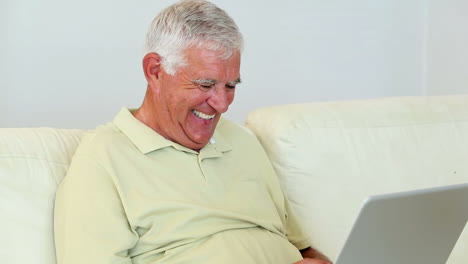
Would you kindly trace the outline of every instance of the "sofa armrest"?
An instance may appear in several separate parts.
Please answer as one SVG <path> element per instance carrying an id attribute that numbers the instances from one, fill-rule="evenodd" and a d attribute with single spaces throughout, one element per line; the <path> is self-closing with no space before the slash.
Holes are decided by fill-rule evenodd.
<path id="1" fill-rule="evenodd" d="M 4 228 L 0 237 L 0 247 L 3 251 L 0 255 L 0 263 L 25 263 L 52 264 L 56 263 L 53 230 L 53 211 L 56 188 L 65 175 L 74 152 L 84 131 L 47 128 L 0 128 L 0 200 L 1 212 L 0 225 Z"/>

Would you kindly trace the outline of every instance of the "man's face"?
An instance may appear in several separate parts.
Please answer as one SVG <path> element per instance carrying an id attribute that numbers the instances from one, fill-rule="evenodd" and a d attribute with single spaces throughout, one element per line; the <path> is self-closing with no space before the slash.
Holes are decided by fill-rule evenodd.
<path id="1" fill-rule="evenodd" d="M 192 149 L 197 150 L 206 145 L 211 138 L 222 113 L 227 111 L 234 98 L 236 84 L 240 82 L 240 53 L 236 52 L 227 61 L 219 58 L 220 53 L 202 48 L 187 48 L 184 53 L 188 65 L 180 68 L 174 76 L 167 74 L 163 69 L 155 89 L 154 101 L 154 110 L 158 125 L 158 132 L 168 139 Z"/>

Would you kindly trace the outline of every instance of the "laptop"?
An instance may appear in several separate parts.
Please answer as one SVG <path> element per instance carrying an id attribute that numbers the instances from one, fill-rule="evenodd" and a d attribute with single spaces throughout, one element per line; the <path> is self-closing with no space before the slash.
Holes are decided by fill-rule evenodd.
<path id="1" fill-rule="evenodd" d="M 371 196 L 366 200 L 335 264 L 445 264 L 468 220 L 468 183 L 441 187 L 383 195 Z"/>

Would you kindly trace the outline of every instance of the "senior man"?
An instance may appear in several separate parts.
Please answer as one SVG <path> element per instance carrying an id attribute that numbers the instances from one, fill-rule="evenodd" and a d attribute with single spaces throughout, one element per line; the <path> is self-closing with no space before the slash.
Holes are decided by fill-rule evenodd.
<path id="1" fill-rule="evenodd" d="M 220 118 L 233 101 L 236 86 L 240 81 L 239 71 L 242 46 L 242 36 L 233 20 L 222 10 L 207 1 L 191 0 L 178 2 L 167 8 L 155 18 L 147 34 L 146 47 L 147 54 L 143 59 L 143 70 L 148 83 L 145 97 L 140 108 L 132 110 L 123 108 L 112 122 L 98 128 L 84 137 L 74 157 L 66 177 L 59 187 L 56 198 L 55 227 L 57 258 L 59 264 L 154 263 L 276 263 L 280 264 L 301 263 L 329 264 L 328 258 L 313 249 L 291 213 L 274 171 L 256 138 L 235 124 Z"/>

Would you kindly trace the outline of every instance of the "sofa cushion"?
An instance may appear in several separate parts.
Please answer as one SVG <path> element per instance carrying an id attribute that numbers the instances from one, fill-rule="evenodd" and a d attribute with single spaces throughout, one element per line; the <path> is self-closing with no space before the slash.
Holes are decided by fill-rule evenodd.
<path id="1" fill-rule="evenodd" d="M 0 201 L 1 213 L 0 224 L 3 228 L 0 238 L 0 263 L 21 263 L 52 264 L 56 263 L 53 237 L 53 208 L 56 189 L 58 185 L 63 178 L 69 165 L 71 158 L 80 140 L 83 130 L 68 130 L 48 128 L 1 128 L 0 133 Z"/>
<path id="2" fill-rule="evenodd" d="M 342 247 L 365 197 L 371 195 L 468 182 L 468 96 L 460 96 L 391 98 L 355 101 L 332 102 L 277 106 L 256 110 L 248 116 L 246 126 L 255 133 L 266 150 L 288 196 L 302 223 L 317 247 L 334 259 Z M 468 228 L 466 228 L 460 240 L 453 252 L 448 263 L 468 263 Z"/>

